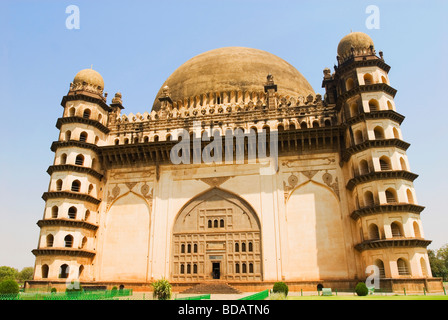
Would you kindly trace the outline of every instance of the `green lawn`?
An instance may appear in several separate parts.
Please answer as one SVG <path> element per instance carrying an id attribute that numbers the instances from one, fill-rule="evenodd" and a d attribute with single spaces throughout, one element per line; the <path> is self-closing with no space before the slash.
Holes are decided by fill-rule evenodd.
<path id="1" fill-rule="evenodd" d="M 442 295 L 405 295 L 407 296 L 401 295 L 371 295 L 362 297 L 353 295 L 335 295 L 331 296 L 288 296 L 288 300 L 448 300 L 448 296 Z"/>

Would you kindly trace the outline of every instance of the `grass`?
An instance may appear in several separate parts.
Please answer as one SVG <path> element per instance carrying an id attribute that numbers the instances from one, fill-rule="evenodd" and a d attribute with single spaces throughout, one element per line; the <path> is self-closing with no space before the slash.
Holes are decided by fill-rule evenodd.
<path id="1" fill-rule="evenodd" d="M 336 296 L 335 295 L 331 296 L 288 296 L 288 300 L 448 300 L 448 296 L 442 295 L 405 295 L 407 296 L 401 295 L 372 295 L 366 296 L 344 295 L 340 295 Z"/>

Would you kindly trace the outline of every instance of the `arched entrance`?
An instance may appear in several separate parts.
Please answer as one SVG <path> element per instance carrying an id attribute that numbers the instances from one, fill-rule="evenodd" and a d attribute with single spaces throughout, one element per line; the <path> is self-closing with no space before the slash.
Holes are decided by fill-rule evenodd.
<path id="1" fill-rule="evenodd" d="M 217 279 L 249 281 L 262 280 L 261 249 L 261 232 L 259 220 L 253 209 L 246 201 L 235 195 L 220 189 L 214 188 L 190 200 L 180 211 L 174 223 L 172 237 L 172 251 L 171 278 L 175 281 L 196 281 Z"/>

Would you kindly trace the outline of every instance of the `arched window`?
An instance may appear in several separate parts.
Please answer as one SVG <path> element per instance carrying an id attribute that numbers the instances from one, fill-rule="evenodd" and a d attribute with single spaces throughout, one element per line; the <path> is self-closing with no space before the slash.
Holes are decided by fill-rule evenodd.
<path id="1" fill-rule="evenodd" d="M 52 234 L 48 234 L 50 235 L 47 235 L 46 240 L 46 247 L 53 247 L 54 241 L 54 236 Z"/>
<path id="2" fill-rule="evenodd" d="M 394 222 L 392 222 L 390 227 L 391 227 L 392 238 L 393 237 L 402 237 L 403 235 L 401 225 L 402 224 L 396 221 Z"/>
<path id="3" fill-rule="evenodd" d="M 102 114 L 100 112 L 98 115 L 98 122 L 101 122 L 102 118 Z"/>
<path id="4" fill-rule="evenodd" d="M 114 143 L 116 144 L 114 145 L 119 145 L 119 139 L 115 139 Z"/>
<path id="5" fill-rule="evenodd" d="M 374 201 L 374 197 L 372 192 L 368 191 L 367 190 L 364 194 L 364 202 L 366 207 L 369 207 L 374 206 L 375 202 Z"/>
<path id="6" fill-rule="evenodd" d="M 212 228 L 212 220 L 208 220 L 208 228 Z"/>
<path id="7" fill-rule="evenodd" d="M 381 76 L 381 79 L 382 83 L 388 84 L 387 83 L 387 79 L 383 76 Z"/>
<path id="8" fill-rule="evenodd" d="M 158 142 L 159 140 L 159 138 L 156 134 L 154 137 L 154 142 Z"/>
<path id="9" fill-rule="evenodd" d="M 315 120 L 314 120 L 312 124 L 313 128 L 319 128 L 320 126 L 319 121 Z"/>
<path id="10" fill-rule="evenodd" d="M 62 189 L 63 181 L 60 179 L 56 181 L 56 191 L 61 191 Z"/>
<path id="11" fill-rule="evenodd" d="M 428 270 L 427 272 L 426 262 L 424 258 L 422 257 L 420 260 L 420 262 L 422 273 L 423 276 L 426 277 L 428 276 Z"/>
<path id="12" fill-rule="evenodd" d="M 400 139 L 400 136 L 398 131 L 394 126 L 393 130 L 393 134 L 395 139 Z"/>
<path id="13" fill-rule="evenodd" d="M 66 264 L 64 264 L 60 266 L 59 273 L 59 278 L 68 278 L 69 274 L 69 266 Z"/>
<path id="14" fill-rule="evenodd" d="M 369 225 L 369 239 L 372 240 L 376 240 L 380 239 L 380 235 L 378 226 L 375 224 L 373 223 Z"/>
<path id="15" fill-rule="evenodd" d="M 67 160 L 67 156 L 65 153 L 61 155 L 60 159 L 60 163 L 61 165 L 65 165 Z"/>
<path id="16" fill-rule="evenodd" d="M 98 144 L 99 140 L 99 138 L 97 135 L 94 140 L 94 144 Z"/>
<path id="17" fill-rule="evenodd" d="M 374 77 L 370 74 L 368 73 L 363 76 L 363 77 L 365 85 L 369 85 L 374 83 L 373 78 Z"/>
<path id="18" fill-rule="evenodd" d="M 402 258 L 400 258 L 397 260 L 398 274 L 401 275 L 410 275 L 408 265 L 406 260 Z"/>
<path id="19" fill-rule="evenodd" d="M 414 233 L 414 237 L 418 238 L 422 238 L 420 231 L 420 229 L 419 225 L 417 221 L 414 221 L 413 224 Z"/>
<path id="20" fill-rule="evenodd" d="M 361 130 L 356 130 L 354 134 L 354 136 L 355 144 L 359 144 L 363 142 L 363 135 Z"/>
<path id="21" fill-rule="evenodd" d="M 185 244 L 182 244 L 181 247 L 181 253 L 185 253 Z"/>
<path id="22" fill-rule="evenodd" d="M 249 263 L 249 273 L 254 273 L 253 263 Z"/>
<path id="23" fill-rule="evenodd" d="M 389 101 L 387 101 L 388 110 L 393 110 L 393 106 L 391 102 Z"/>
<path id="24" fill-rule="evenodd" d="M 65 132 L 65 141 L 70 141 L 71 137 L 71 131 L 69 130 Z"/>
<path id="25" fill-rule="evenodd" d="M 392 188 L 390 188 L 385 191 L 386 201 L 389 204 L 393 204 L 397 203 L 397 196 L 396 191 Z"/>
<path id="26" fill-rule="evenodd" d="M 65 235 L 64 242 L 64 247 L 69 248 L 71 248 L 73 245 L 73 236 L 71 235 L 67 235 L 66 237 Z"/>
<path id="27" fill-rule="evenodd" d="M 91 164 L 91 168 L 94 169 L 96 168 L 96 161 L 98 161 L 94 158 L 93 157 Z"/>
<path id="28" fill-rule="evenodd" d="M 81 245 L 81 247 L 83 250 L 86 246 L 87 242 L 87 237 L 83 237 Z"/>
<path id="29" fill-rule="evenodd" d="M 93 189 L 94 188 L 92 184 L 90 184 L 88 188 L 88 194 L 90 195 L 92 193 Z"/>
<path id="30" fill-rule="evenodd" d="M 214 228 L 218 228 L 218 221 L 216 218 L 213 222 L 213 226 Z"/>
<path id="31" fill-rule="evenodd" d="M 289 130 L 295 130 L 296 128 L 296 127 L 295 123 L 290 123 L 289 126 Z"/>
<path id="32" fill-rule="evenodd" d="M 381 171 L 384 171 L 391 170 L 391 165 L 390 160 L 387 156 L 383 156 L 379 159 L 380 167 Z"/>
<path id="33" fill-rule="evenodd" d="M 249 252 L 253 252 L 253 244 L 254 243 L 250 242 L 248 244 L 248 250 Z"/>
<path id="34" fill-rule="evenodd" d="M 246 252 L 246 244 L 244 241 L 241 245 L 241 250 L 242 252 Z"/>
<path id="35" fill-rule="evenodd" d="M 376 140 L 384 139 L 385 138 L 384 129 L 382 127 L 378 126 L 374 128 L 374 136 Z"/>
<path id="36" fill-rule="evenodd" d="M 150 137 L 146 136 L 144 138 L 144 143 L 148 143 L 149 142 L 149 138 Z"/>
<path id="37" fill-rule="evenodd" d="M 224 228 L 224 219 L 220 219 L 220 228 Z"/>
<path id="38" fill-rule="evenodd" d="M 91 110 L 89 109 L 85 109 L 83 113 L 83 118 L 85 119 L 89 119 L 91 114 Z"/>
<path id="39" fill-rule="evenodd" d="M 76 111 L 74 107 L 73 107 L 69 109 L 69 117 L 74 117 L 75 115 L 75 111 Z"/>
<path id="40" fill-rule="evenodd" d="M 242 273 L 247 273 L 247 267 L 246 263 L 242 263 Z"/>
<path id="41" fill-rule="evenodd" d="M 59 210 L 57 206 L 53 206 L 51 212 L 52 213 L 51 216 L 53 218 L 57 218 L 58 216 L 58 210 Z"/>
<path id="42" fill-rule="evenodd" d="M 68 215 L 69 219 L 76 219 L 77 211 L 76 207 L 72 207 L 74 206 L 70 207 L 68 211 Z"/>
<path id="43" fill-rule="evenodd" d="M 84 142 L 88 141 L 87 140 L 88 134 L 85 132 L 83 132 L 80 134 L 79 141 Z"/>
<path id="44" fill-rule="evenodd" d="M 82 154 L 78 154 L 80 155 L 77 155 L 75 160 L 75 164 L 78 165 L 82 166 L 84 163 L 84 156 Z"/>
<path id="45" fill-rule="evenodd" d="M 78 277 L 79 279 L 82 275 L 84 270 L 84 267 L 85 266 L 81 265 L 80 264 L 78 273 Z"/>
<path id="46" fill-rule="evenodd" d="M 42 264 L 41 270 L 42 274 L 42 278 L 48 278 L 49 272 L 49 266 L 45 264 L 43 266 Z"/>
<path id="47" fill-rule="evenodd" d="M 240 267 L 239 263 L 236 263 L 235 266 L 235 273 L 240 273 Z"/>
<path id="48" fill-rule="evenodd" d="M 303 123 L 302 121 L 300 125 L 301 129 L 307 129 L 308 127 L 306 122 L 304 120 Z"/>
<path id="49" fill-rule="evenodd" d="M 239 243 L 235 243 L 235 252 L 239 252 Z"/>
<path id="50" fill-rule="evenodd" d="M 405 171 L 406 171 L 408 170 L 406 164 L 406 163 L 403 157 L 401 157 L 400 160 L 401 169 Z"/>
<path id="51" fill-rule="evenodd" d="M 139 142 L 139 141 L 138 137 L 135 137 L 134 140 L 134 144 L 138 144 Z M 168 142 L 168 139 L 167 140 Z"/>
<path id="52" fill-rule="evenodd" d="M 127 144 L 125 145 L 129 144 L 129 139 L 127 138 L 124 139 L 124 144 Z"/>
<path id="53" fill-rule="evenodd" d="M 81 184 L 79 180 L 76 180 L 72 182 L 71 191 L 75 192 L 79 192 L 80 190 Z"/>
<path id="54" fill-rule="evenodd" d="M 365 175 L 369 173 L 369 166 L 367 161 L 365 160 L 361 160 L 359 166 L 360 175 Z"/>
<path id="55" fill-rule="evenodd" d="M 187 253 L 191 253 L 191 244 L 188 244 L 187 247 Z"/>
<path id="56" fill-rule="evenodd" d="M 90 216 L 90 211 L 88 210 L 86 210 L 84 220 L 87 221 L 89 220 Z"/>
<path id="57" fill-rule="evenodd" d="M 284 130 L 284 126 L 281 124 L 280 123 L 277 127 L 277 131 L 279 132 L 283 132 Z"/>
<path id="58" fill-rule="evenodd" d="M 354 103 L 350 105 L 350 113 L 351 117 L 352 117 L 356 116 L 359 112 L 358 104 L 356 103 Z"/>
<path id="59" fill-rule="evenodd" d="M 181 264 L 180 267 L 180 273 L 183 274 L 185 273 L 185 268 L 184 264 Z"/>
<path id="60" fill-rule="evenodd" d="M 348 78 L 346 81 L 346 90 L 348 91 L 354 88 L 354 80 L 352 78 Z"/>
<path id="61" fill-rule="evenodd" d="M 413 204 L 414 204 L 414 198 L 411 190 L 409 189 L 407 189 L 406 193 L 407 195 L 408 203 Z"/>
<path id="62" fill-rule="evenodd" d="M 193 252 L 196 253 L 198 252 L 198 246 L 199 245 L 195 244 L 193 246 Z"/>
<path id="63" fill-rule="evenodd" d="M 370 112 L 374 111 L 378 111 L 379 109 L 379 102 L 375 99 L 371 99 L 368 104 L 369 104 L 369 108 Z"/>
<path id="64" fill-rule="evenodd" d="M 187 274 L 190 274 L 191 272 L 191 265 L 189 262 L 187 265 Z"/>
<path id="65" fill-rule="evenodd" d="M 385 270 L 383 261 L 379 259 L 377 259 L 376 261 L 375 259 L 374 265 L 378 267 L 379 271 L 380 278 L 385 278 Z"/>
<path id="66" fill-rule="evenodd" d="M 326 127 L 330 127 L 331 125 L 331 120 L 327 119 L 324 121 L 324 126 Z"/>
<path id="67" fill-rule="evenodd" d="M 195 274 L 199 273 L 198 272 L 197 264 L 193 264 L 193 273 Z"/>

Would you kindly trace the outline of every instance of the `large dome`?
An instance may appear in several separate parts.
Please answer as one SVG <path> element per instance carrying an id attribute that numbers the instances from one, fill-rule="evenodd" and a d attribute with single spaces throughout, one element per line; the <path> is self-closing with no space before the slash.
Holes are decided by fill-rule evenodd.
<path id="1" fill-rule="evenodd" d="M 209 93 L 233 91 L 252 91 L 256 92 L 263 91 L 266 80 L 268 74 L 272 74 L 277 85 L 279 94 L 293 96 L 306 96 L 315 93 L 312 87 L 299 71 L 286 61 L 272 54 L 262 50 L 239 47 L 227 47 L 216 49 L 197 55 L 180 66 L 164 83 L 158 93 L 154 102 L 153 109 L 158 111 L 160 104 L 159 98 L 165 85 L 169 87 L 172 100 L 176 101 Z"/>

